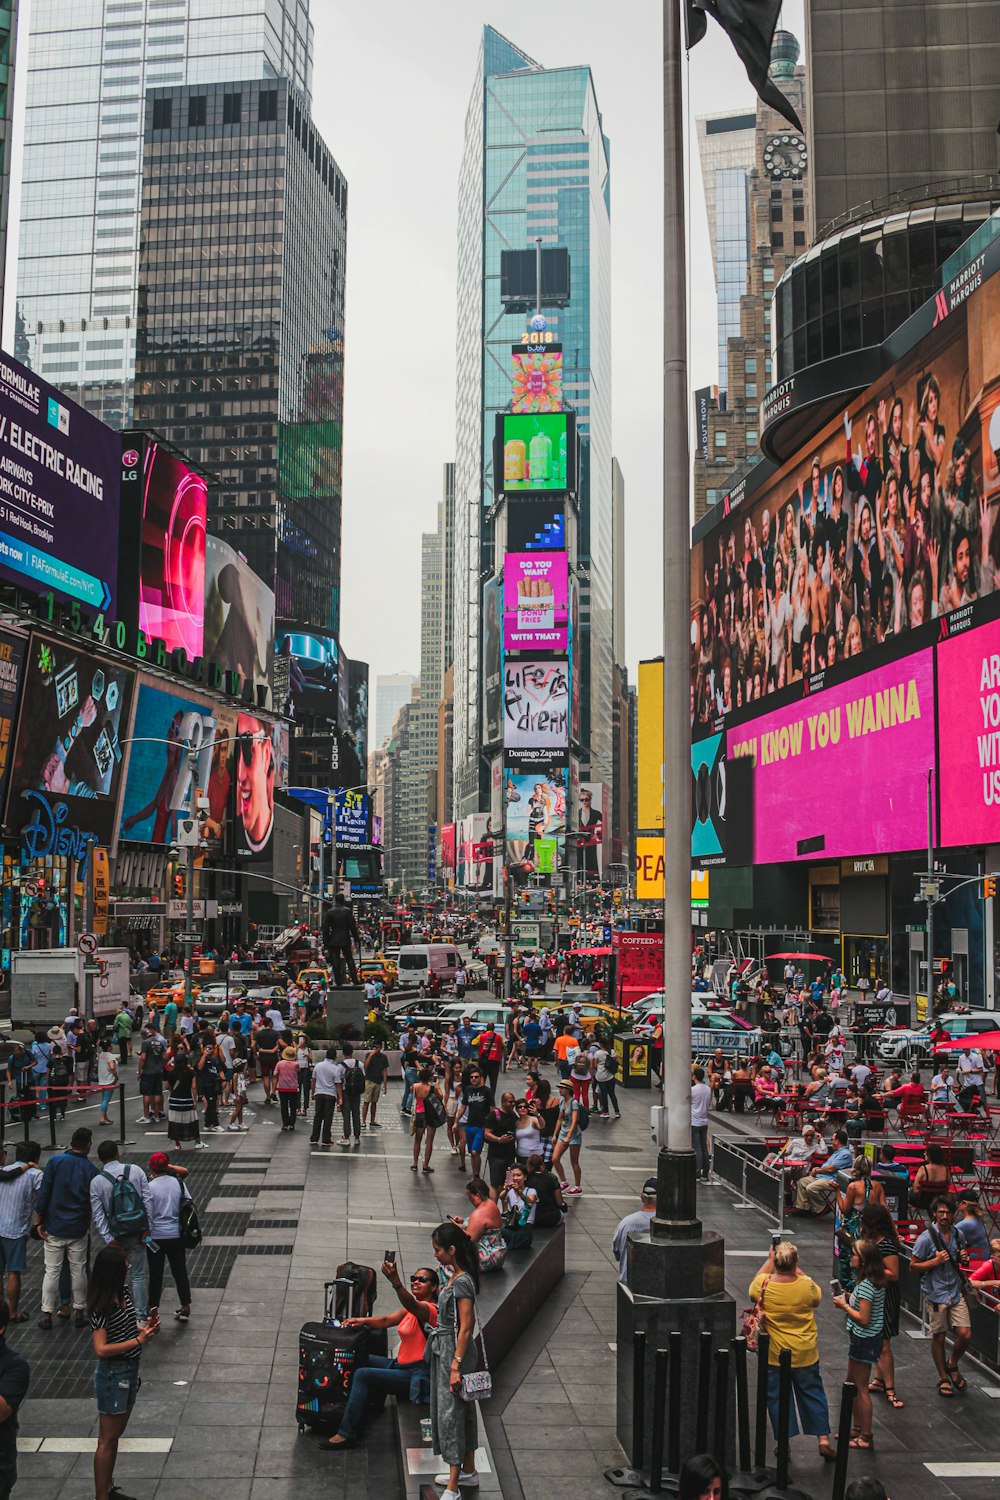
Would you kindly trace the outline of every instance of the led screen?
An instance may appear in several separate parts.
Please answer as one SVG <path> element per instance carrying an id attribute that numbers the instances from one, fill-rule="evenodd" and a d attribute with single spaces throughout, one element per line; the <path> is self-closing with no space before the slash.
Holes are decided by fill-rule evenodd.
<path id="1" fill-rule="evenodd" d="M 573 840 L 577 850 L 575 864 L 577 870 L 587 875 L 599 876 L 603 874 L 604 864 L 604 813 L 606 794 L 605 784 L 597 782 L 582 782 L 579 788 Z"/>
<path id="2" fill-rule="evenodd" d="M 501 626 L 502 604 L 502 585 L 500 579 L 492 579 L 483 588 L 483 635 L 482 658 L 484 744 L 493 744 L 500 741 L 502 732 L 502 637 Z"/>
<path id="3" fill-rule="evenodd" d="M 508 552 L 504 558 L 504 649 L 517 651 L 545 649 L 566 650 L 568 643 L 568 557 L 566 553 L 520 553 Z"/>
<path id="4" fill-rule="evenodd" d="M 456 858 L 456 826 L 453 822 L 442 826 L 440 834 L 440 862 L 442 878 L 450 879 L 454 877 Z"/>
<path id="5" fill-rule="evenodd" d="M 504 744 L 507 749 L 535 748 L 544 750 L 566 748 L 569 740 L 569 681 L 566 659 L 541 661 L 505 659 L 503 670 L 503 689 L 502 698 Z"/>
<path id="6" fill-rule="evenodd" d="M 509 501 L 506 508 L 506 543 L 509 551 L 563 550 L 566 546 L 565 502 L 533 497 L 518 497 Z"/>
<path id="7" fill-rule="evenodd" d="M 504 493 L 552 491 L 564 491 L 575 487 L 575 432 L 570 432 L 567 415 L 549 413 L 523 414 L 503 413 L 502 418 L 502 489 Z"/>
<path id="8" fill-rule="evenodd" d="M 515 884 L 530 884 L 531 875 L 542 873 L 541 864 L 561 865 L 567 824 L 568 769 L 564 762 L 550 760 L 528 766 L 515 759 L 507 762 L 504 771 L 504 794 L 506 829 L 505 857 L 508 870 Z M 551 860 L 553 852 L 549 840 L 556 841 L 555 860 Z"/>
<path id="9" fill-rule="evenodd" d="M 846 857 L 919 848 L 926 843 L 926 774 L 935 764 L 935 748 L 932 649 L 927 648 L 728 730 L 726 760 L 749 756 L 753 764 L 754 824 L 754 862 L 766 864 L 820 857 Z"/>
<path id="10" fill-rule="evenodd" d="M 201 787 L 209 799 L 205 836 L 220 841 L 224 838 L 231 800 L 234 770 L 235 712 L 204 698 L 168 690 L 148 680 L 140 683 L 128 755 L 127 770 L 118 839 L 165 845 L 176 841 L 178 818 L 193 812 L 193 792 Z M 191 750 L 196 753 L 195 767 L 191 767 Z"/>
<path id="11" fill-rule="evenodd" d="M 251 682 L 258 703 L 258 689 L 264 693 L 263 707 L 272 707 L 271 688 L 273 668 L 275 600 L 274 593 L 254 572 L 244 557 L 226 542 L 209 535 L 206 540 L 204 635 L 204 654 L 207 659 L 238 673 L 241 685 Z"/>
<path id="12" fill-rule="evenodd" d="M 559 413 L 562 409 L 563 351 L 541 351 L 532 349 L 512 351 L 512 395 L 511 408 L 514 413 Z"/>
<path id="13" fill-rule="evenodd" d="M 0 630 L 0 807 L 2 807 L 9 773 L 18 697 L 22 678 L 27 637 L 5 630 Z"/>
<path id="14" fill-rule="evenodd" d="M 336 640 L 331 636 L 306 630 L 279 631 L 277 654 L 289 659 L 290 694 L 296 713 L 326 718 L 336 724 L 339 707 L 339 650 Z"/>
<path id="15" fill-rule="evenodd" d="M 351 660 L 349 664 L 349 727 L 355 742 L 358 757 L 362 766 L 367 764 L 369 684 L 369 667 L 367 662 Z"/>
<path id="16" fill-rule="evenodd" d="M 994 621 L 943 641 L 937 646 L 940 842 L 946 846 L 1000 842 L 1000 621 Z"/>
<path id="17" fill-rule="evenodd" d="M 338 845 L 362 846 L 371 843 L 369 835 L 369 823 L 370 801 L 367 793 L 356 790 L 339 789 L 335 794 L 336 820 L 336 831 Z"/>
<path id="18" fill-rule="evenodd" d="M 142 457 L 142 512 L 139 589 L 139 625 L 149 638 L 161 638 L 171 650 L 182 646 L 190 659 L 203 654 L 206 554 L 207 481 L 158 442 L 146 441 Z"/>
<path id="19" fill-rule="evenodd" d="M 269 858 L 274 825 L 274 793 L 288 785 L 288 739 L 287 726 L 240 711 L 237 718 L 234 761 L 235 801 L 235 847 L 237 856 Z"/>

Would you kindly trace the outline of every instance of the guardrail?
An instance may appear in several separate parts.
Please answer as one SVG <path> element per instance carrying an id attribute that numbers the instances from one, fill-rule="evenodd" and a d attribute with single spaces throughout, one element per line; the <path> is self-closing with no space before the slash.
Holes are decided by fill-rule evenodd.
<path id="1" fill-rule="evenodd" d="M 742 1200 L 734 1206 L 738 1209 L 756 1208 L 775 1221 L 779 1231 L 783 1230 L 785 1187 L 783 1173 L 779 1170 L 764 1166 L 762 1161 L 745 1149 L 730 1142 L 716 1139 L 713 1143 L 713 1170 L 722 1183 L 740 1195 Z"/>

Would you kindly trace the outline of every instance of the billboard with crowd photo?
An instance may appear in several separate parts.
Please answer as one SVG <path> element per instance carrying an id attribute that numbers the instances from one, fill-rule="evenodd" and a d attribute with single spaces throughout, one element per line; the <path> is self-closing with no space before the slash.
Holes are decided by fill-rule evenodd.
<path id="1" fill-rule="evenodd" d="M 941 318 L 936 327 L 748 498 L 699 535 L 691 559 L 691 717 L 696 736 L 725 717 L 805 677 L 817 686 L 817 675 L 993 591 L 1000 576 L 1000 355 L 1000 276 L 995 276 Z"/>

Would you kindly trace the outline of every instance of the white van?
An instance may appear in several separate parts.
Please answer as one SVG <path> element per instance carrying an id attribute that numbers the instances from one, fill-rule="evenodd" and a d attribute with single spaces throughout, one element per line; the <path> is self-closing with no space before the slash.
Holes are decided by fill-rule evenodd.
<path id="1" fill-rule="evenodd" d="M 410 985 L 429 984 L 431 973 L 435 973 L 443 988 L 453 984 L 461 961 L 457 949 L 449 944 L 428 943 L 400 946 L 397 960 L 399 985 Z"/>

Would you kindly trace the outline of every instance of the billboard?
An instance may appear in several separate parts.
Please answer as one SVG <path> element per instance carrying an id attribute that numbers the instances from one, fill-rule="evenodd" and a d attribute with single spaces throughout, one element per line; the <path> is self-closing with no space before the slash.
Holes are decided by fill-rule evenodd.
<path id="1" fill-rule="evenodd" d="M 39 633 L 31 633 L 22 669 L 23 681 L 16 742 L 10 776 L 6 822 L 11 832 L 20 833 L 22 845 L 32 859 L 60 853 L 83 859 L 88 835 L 105 845 L 112 839 L 122 768 L 121 730 L 128 722 L 135 673 L 103 657 L 99 662 L 89 651 Z"/>
<path id="2" fill-rule="evenodd" d="M 573 823 L 574 843 L 578 852 L 575 859 L 575 868 L 586 875 L 602 876 L 604 868 L 605 804 L 607 789 L 602 782 L 582 782 L 579 787 L 576 816 Z"/>
<path id="3" fill-rule="evenodd" d="M 994 276 L 956 307 L 937 318 L 935 328 L 753 492 L 697 531 L 691 559 L 691 684 L 693 724 L 707 726 L 803 677 L 814 677 L 994 591 L 1000 572 L 1000 460 L 1000 343 L 991 335 L 1000 311 L 1000 276 Z"/>
<path id="4" fill-rule="evenodd" d="M 620 990 L 630 989 L 642 993 L 662 991 L 664 983 L 664 932 L 640 933 L 616 930 L 611 941 L 618 956 L 618 980 Z"/>
<path id="5" fill-rule="evenodd" d="M 637 820 L 639 829 L 662 829 L 664 825 L 663 803 L 664 791 L 663 771 L 664 753 L 663 663 L 662 658 L 650 661 L 640 661 L 638 669 L 637 715 Z"/>
<path id="6" fill-rule="evenodd" d="M 263 857 L 268 855 L 274 824 L 274 793 L 288 785 L 288 734 L 286 725 L 240 711 L 236 723 L 234 837 L 236 855 L 243 857 Z"/>
<path id="7" fill-rule="evenodd" d="M 0 808 L 2 808 L 10 769 L 17 705 L 27 642 L 27 637 L 0 628 Z"/>
<path id="8" fill-rule="evenodd" d="M 753 764 L 754 826 L 754 863 L 773 863 L 820 857 L 847 857 L 921 848 L 926 842 L 926 772 L 935 765 L 935 744 L 932 648 L 927 648 L 728 730 L 726 754 L 729 761 L 748 756 Z"/>
<path id="9" fill-rule="evenodd" d="M 512 393 L 511 410 L 515 413 L 557 413 L 562 411 L 563 354 L 561 350 L 515 349 L 512 353 Z"/>
<path id="10" fill-rule="evenodd" d="M 370 844 L 369 829 L 370 799 L 365 791 L 340 789 L 335 792 L 336 823 L 337 845 L 354 846 L 366 846 Z"/>
<path id="11" fill-rule="evenodd" d="M 497 421 L 501 451 L 499 472 L 504 476 L 499 490 L 505 494 L 521 492 L 571 491 L 576 489 L 576 437 L 575 422 L 569 413 L 499 413 Z"/>
<path id="12" fill-rule="evenodd" d="M 502 605 L 502 584 L 498 578 L 493 578 L 483 588 L 483 636 L 482 659 L 483 689 L 483 743 L 489 745 L 500 741 L 502 732 L 502 634 L 501 627 Z"/>
<path id="13" fill-rule="evenodd" d="M 490 833 L 490 816 L 484 812 L 465 816 L 456 826 L 457 842 L 457 875 L 459 883 L 467 889 L 491 891 L 493 882 L 493 845 Z"/>
<path id="14" fill-rule="evenodd" d="M 939 642 L 937 650 L 940 843 L 949 846 L 1000 842 L 1000 620 L 996 620 Z"/>
<path id="15" fill-rule="evenodd" d="M 207 483 L 204 478 L 162 444 L 134 431 L 121 436 L 122 548 L 123 566 L 137 566 L 137 578 L 129 580 L 127 603 L 123 602 L 122 617 L 135 619 L 137 586 L 137 623 L 149 638 L 161 638 L 170 650 L 183 647 L 189 658 L 203 655 L 206 566 Z M 121 591 L 126 602 L 125 580 Z"/>
<path id="16" fill-rule="evenodd" d="M 506 505 L 506 543 L 509 551 L 526 552 L 566 549 L 566 501 L 535 497 L 513 497 Z"/>
<path id="17" fill-rule="evenodd" d="M 440 834 L 440 870 L 442 878 L 447 880 L 454 878 L 456 866 L 456 827 L 454 823 L 441 825 Z"/>
<path id="18" fill-rule="evenodd" d="M 505 659 L 503 670 L 503 736 L 505 749 L 537 748 L 545 750 L 567 749 L 569 740 L 569 680 L 567 659 L 538 661 Z"/>
<path id="19" fill-rule="evenodd" d="M 359 760 L 363 768 L 367 764 L 368 730 L 369 667 L 367 662 L 351 660 L 349 664 L 349 730 L 354 740 Z"/>
<path id="20" fill-rule="evenodd" d="M 208 535 L 206 539 L 205 565 L 204 656 L 227 670 L 238 672 L 241 686 L 249 682 L 254 689 L 254 701 L 258 706 L 271 707 L 274 646 L 275 598 L 273 591 L 256 575 L 241 553 L 221 539 Z"/>
<path id="21" fill-rule="evenodd" d="M 188 746 L 197 749 L 196 782 L 207 794 L 210 806 L 205 835 L 220 841 L 224 838 L 233 785 L 236 713 L 206 698 L 191 696 L 181 688 L 175 691 L 151 680 L 140 681 L 128 757 L 118 839 L 166 845 L 176 841 L 178 816 L 192 811 L 192 778 Z"/>
<path id="22" fill-rule="evenodd" d="M 339 707 L 338 679 L 340 654 L 337 642 L 332 636 L 309 630 L 283 627 L 278 633 L 277 654 L 289 661 L 289 692 L 297 718 L 305 715 L 327 719 L 336 724 Z"/>
<path id="23" fill-rule="evenodd" d="M 0 358 L 0 579 L 42 592 L 51 591 L 96 613 L 115 613 L 118 568 L 120 435 L 5 353 Z"/>
<path id="24" fill-rule="evenodd" d="M 508 552 L 504 558 L 504 623 L 503 642 L 504 650 L 566 650 L 568 645 L 568 555 L 564 552 Z"/>
<path id="25" fill-rule="evenodd" d="M 539 766 L 525 764 L 514 759 L 507 762 L 504 772 L 504 793 L 506 828 L 505 858 L 510 877 L 517 884 L 528 884 L 533 874 L 542 873 L 540 866 L 553 864 L 553 851 L 549 839 L 556 842 L 554 865 L 561 865 L 567 823 L 568 783 L 568 765 L 558 760 L 551 760 Z"/>

